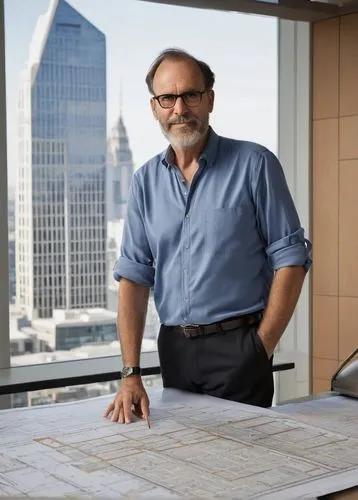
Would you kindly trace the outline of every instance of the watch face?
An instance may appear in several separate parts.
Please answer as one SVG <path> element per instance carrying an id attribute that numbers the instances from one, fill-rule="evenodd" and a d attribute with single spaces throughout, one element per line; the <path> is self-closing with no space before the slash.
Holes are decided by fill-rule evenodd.
<path id="1" fill-rule="evenodd" d="M 122 379 L 131 375 L 140 375 L 140 368 L 138 367 L 123 367 L 122 372 Z"/>
<path id="2" fill-rule="evenodd" d="M 130 367 L 123 367 L 122 372 L 122 377 L 124 378 L 128 376 L 132 373 L 132 368 Z"/>

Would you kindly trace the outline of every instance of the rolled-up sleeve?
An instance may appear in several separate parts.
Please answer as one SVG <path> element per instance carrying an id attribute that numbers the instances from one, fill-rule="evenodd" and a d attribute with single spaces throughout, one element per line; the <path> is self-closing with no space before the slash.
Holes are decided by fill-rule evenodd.
<path id="1" fill-rule="evenodd" d="M 274 270 L 284 267 L 293 266 L 304 266 L 307 272 L 312 264 L 311 251 L 312 246 L 309 240 L 305 238 L 304 233 L 286 181 L 282 167 L 275 155 L 266 150 L 259 158 L 256 166 L 253 184 L 253 194 L 255 202 L 257 225 L 262 238 L 269 263 Z"/>
<path id="2" fill-rule="evenodd" d="M 153 265 L 153 259 L 148 240 L 143 219 L 143 212 L 141 209 L 141 199 L 140 192 L 135 175 L 133 175 L 131 183 L 127 207 L 127 216 L 125 221 L 120 255 L 114 267 L 113 274 L 115 280 L 120 281 L 121 278 L 126 278 L 136 283 L 151 287 L 153 287 L 155 271 Z"/>

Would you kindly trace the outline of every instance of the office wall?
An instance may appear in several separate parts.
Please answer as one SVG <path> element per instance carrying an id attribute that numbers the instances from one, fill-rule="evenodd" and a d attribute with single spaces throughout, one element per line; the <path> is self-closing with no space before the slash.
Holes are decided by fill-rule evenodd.
<path id="1" fill-rule="evenodd" d="M 313 23 L 312 71 L 313 79 L 312 105 L 313 163 L 313 208 L 312 217 L 314 252 L 314 264 L 312 272 L 313 299 L 312 320 L 313 332 L 312 359 L 313 393 L 329 389 L 329 380 L 339 364 L 358 344 L 358 13 Z"/>

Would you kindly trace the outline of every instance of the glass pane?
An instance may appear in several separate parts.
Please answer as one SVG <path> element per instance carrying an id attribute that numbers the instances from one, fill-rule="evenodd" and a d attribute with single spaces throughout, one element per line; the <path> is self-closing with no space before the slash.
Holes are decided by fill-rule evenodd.
<path id="1" fill-rule="evenodd" d="M 276 153 L 277 125 L 277 21 L 272 18 L 161 5 L 128 0 L 106 0 L 105 5 L 95 0 L 73 0 L 69 5 L 61 1 L 53 13 L 56 2 L 41 0 L 5 0 L 6 62 L 9 196 L 9 256 L 11 361 L 16 365 L 117 354 L 120 350 L 116 332 L 117 284 L 113 278 L 113 267 L 119 255 L 130 181 L 135 169 L 168 146 L 153 118 L 144 79 L 149 66 L 159 52 L 169 45 L 183 48 L 208 63 L 216 74 L 216 104 L 210 123 L 220 135 L 259 142 Z M 151 292 L 142 350 L 155 350 L 159 321 Z M 163 31 L 158 26 L 170 26 L 170 35 L 164 42 Z M 203 26 L 215 27 L 207 37 Z"/>

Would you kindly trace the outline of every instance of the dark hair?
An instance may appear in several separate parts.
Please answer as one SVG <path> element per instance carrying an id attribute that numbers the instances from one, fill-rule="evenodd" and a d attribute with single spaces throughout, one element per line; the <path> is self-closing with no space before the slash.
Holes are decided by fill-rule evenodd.
<path id="1" fill-rule="evenodd" d="M 205 86 L 206 90 L 212 89 L 215 81 L 215 76 L 208 64 L 202 61 L 197 59 L 193 56 L 187 52 L 183 50 L 174 48 L 170 48 L 161 52 L 151 65 L 145 80 L 148 88 L 149 92 L 154 95 L 153 84 L 154 77 L 157 70 L 160 64 L 166 59 L 178 60 L 187 59 L 192 61 L 196 63 L 199 67 L 204 78 Z"/>

